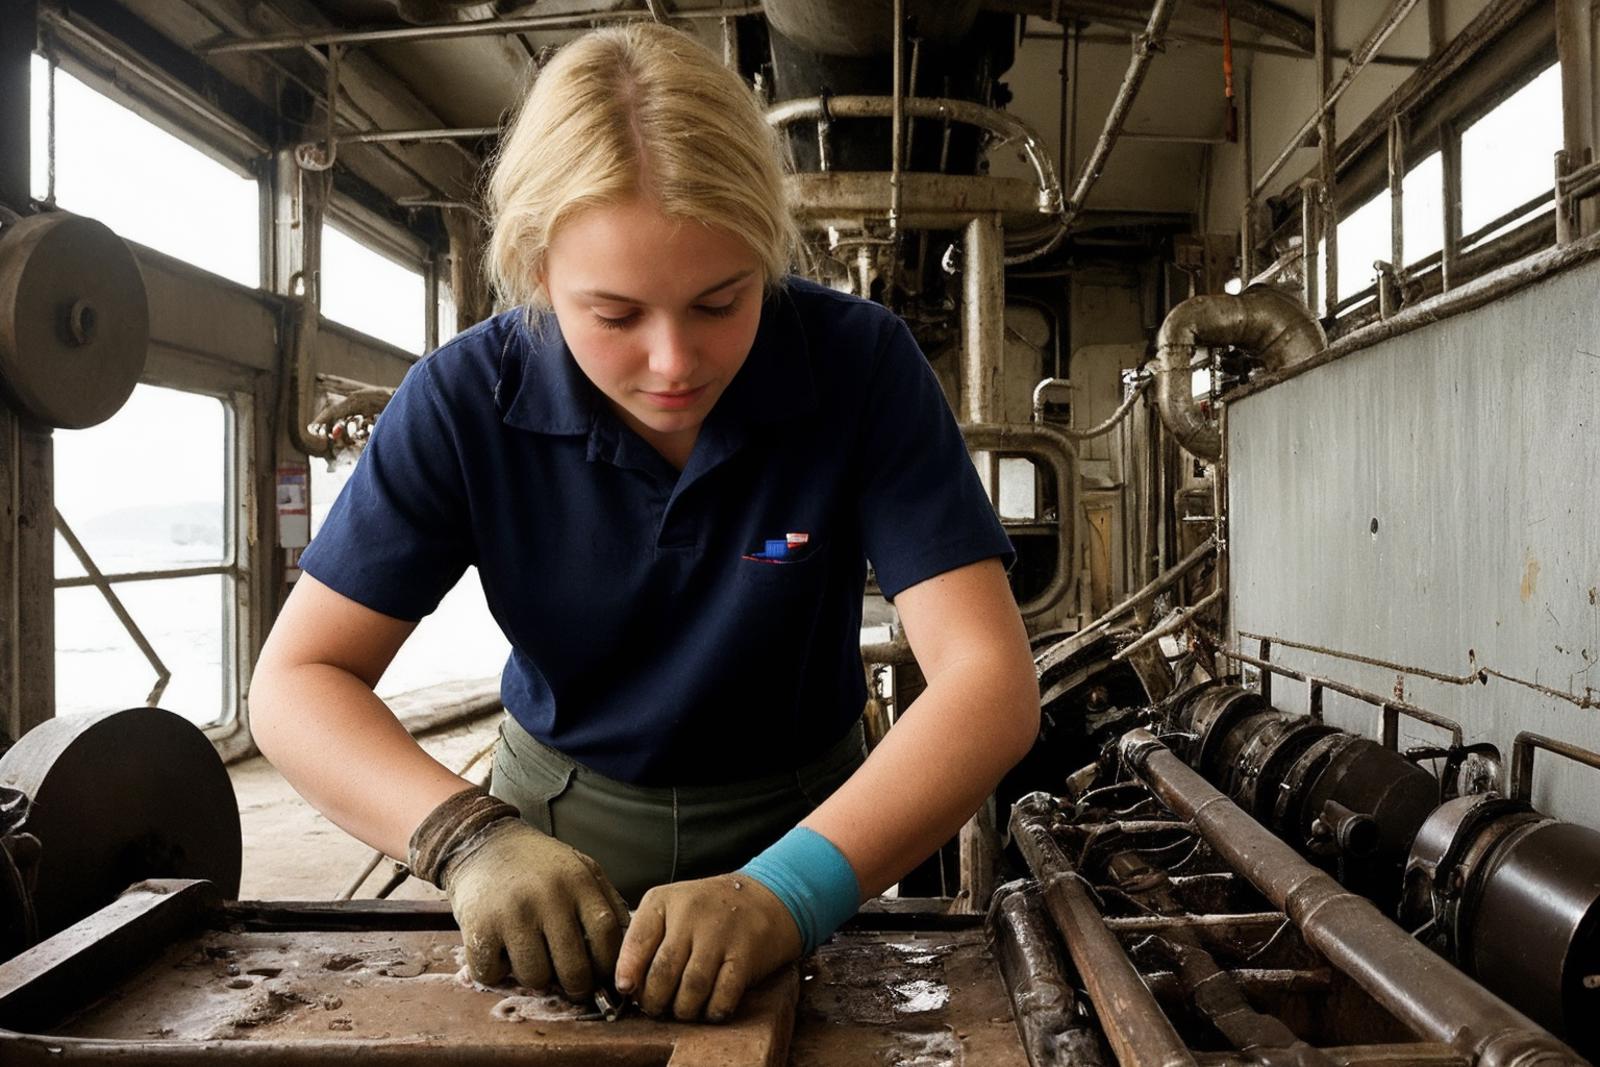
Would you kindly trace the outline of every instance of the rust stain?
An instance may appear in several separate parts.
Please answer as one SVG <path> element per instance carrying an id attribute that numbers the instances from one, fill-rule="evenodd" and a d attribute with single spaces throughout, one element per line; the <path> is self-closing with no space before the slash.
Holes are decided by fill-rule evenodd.
<path id="1" fill-rule="evenodd" d="M 1600 591 L 1600 587 L 1592 587 L 1588 592 L 1588 597 L 1590 605 L 1595 605 L 1600 602 Z"/>
<path id="2" fill-rule="evenodd" d="M 1527 558 L 1524 574 L 1521 581 L 1520 594 L 1523 602 L 1529 602 L 1533 596 L 1537 586 L 1537 580 L 1541 564 L 1529 554 Z"/>

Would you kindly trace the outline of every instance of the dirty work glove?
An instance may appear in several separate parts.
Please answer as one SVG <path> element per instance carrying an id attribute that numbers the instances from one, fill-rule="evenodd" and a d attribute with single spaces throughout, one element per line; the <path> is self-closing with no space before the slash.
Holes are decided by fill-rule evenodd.
<path id="1" fill-rule="evenodd" d="M 644 895 L 630 925 L 617 967 L 617 990 L 634 996 L 643 1011 L 654 1016 L 669 1014 L 685 1022 L 703 1017 L 712 1022 L 722 1022 L 733 1013 L 748 986 L 800 956 L 803 945 L 799 927 L 781 900 L 757 880 L 743 872 L 655 887 Z"/>
<path id="2" fill-rule="evenodd" d="M 629 914 L 627 906 L 594 860 L 523 822 L 516 808 L 474 787 L 448 798 L 424 819 L 410 839 L 408 860 L 412 873 L 446 890 L 463 936 L 467 965 L 474 980 L 491 985 L 501 980 L 509 969 L 520 985 L 543 991 L 554 977 L 568 997 L 583 998 L 612 976 Z"/>
<path id="3" fill-rule="evenodd" d="M 682 1021 L 699 1017 L 703 1006 L 707 1020 L 718 1023 L 732 1014 L 747 986 L 814 948 L 857 911 L 861 901 L 858 879 L 847 859 L 826 837 L 804 826 L 795 828 L 734 874 L 658 887 L 645 894 L 626 938 L 617 968 L 617 989 L 624 994 L 639 989 L 636 998 L 648 1014 L 671 1012 Z"/>

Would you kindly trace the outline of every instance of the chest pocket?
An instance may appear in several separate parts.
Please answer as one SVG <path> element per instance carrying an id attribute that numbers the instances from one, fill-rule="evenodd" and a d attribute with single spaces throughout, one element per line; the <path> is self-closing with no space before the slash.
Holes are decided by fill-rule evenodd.
<path id="1" fill-rule="evenodd" d="M 811 545 L 803 554 L 787 559 L 774 561 L 742 558 L 737 563 L 736 573 L 739 607 L 739 625 L 746 630 L 740 643 L 749 649 L 778 654 L 786 647 L 797 651 L 808 641 L 826 595 L 830 555 L 825 545 Z"/>

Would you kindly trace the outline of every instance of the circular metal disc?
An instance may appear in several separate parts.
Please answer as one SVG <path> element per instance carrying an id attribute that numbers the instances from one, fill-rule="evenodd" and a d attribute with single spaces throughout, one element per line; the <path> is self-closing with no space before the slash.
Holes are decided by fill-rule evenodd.
<path id="1" fill-rule="evenodd" d="M 149 312 L 142 275 L 130 249 L 111 229 L 92 219 L 57 212 L 31 216 L 0 230 L 0 385 L 22 416 L 54 428 L 81 429 L 107 420 L 126 402 L 143 370 L 149 341 Z"/>
<path id="2" fill-rule="evenodd" d="M 47 937 L 106 905 L 132 883 L 151 878 L 200 878 L 212 880 L 225 898 L 237 897 L 242 865 L 242 839 L 236 798 L 226 768 L 201 730 L 180 716 L 158 708 L 141 708 L 52 719 L 31 730 L 0 759 L 0 784 L 26 792 L 33 802 L 22 828 L 42 843 L 33 893 L 40 937 Z"/>

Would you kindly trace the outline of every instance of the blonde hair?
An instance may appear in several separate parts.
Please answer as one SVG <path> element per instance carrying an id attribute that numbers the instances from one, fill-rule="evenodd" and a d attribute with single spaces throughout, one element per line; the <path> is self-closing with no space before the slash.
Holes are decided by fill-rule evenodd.
<path id="1" fill-rule="evenodd" d="M 486 273 L 504 301 L 536 313 L 550 307 L 540 279 L 553 234 L 563 222 L 585 209 L 627 202 L 641 195 L 654 199 L 669 217 L 695 221 L 742 238 L 761 261 L 768 291 L 780 284 L 799 241 L 786 198 L 779 142 L 752 91 L 707 49 L 676 29 L 643 22 L 593 31 L 564 46 L 538 74 L 502 144 L 487 184 L 492 229 L 486 251 Z"/>

